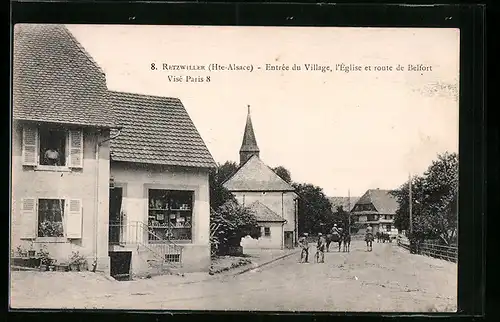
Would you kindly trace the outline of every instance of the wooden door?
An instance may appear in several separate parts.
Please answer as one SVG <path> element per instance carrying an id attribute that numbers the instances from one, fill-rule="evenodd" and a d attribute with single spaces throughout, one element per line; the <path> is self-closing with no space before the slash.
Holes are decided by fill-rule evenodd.
<path id="1" fill-rule="evenodd" d="M 284 240 L 285 248 L 290 249 L 294 248 L 293 247 L 293 231 L 285 231 Z"/>

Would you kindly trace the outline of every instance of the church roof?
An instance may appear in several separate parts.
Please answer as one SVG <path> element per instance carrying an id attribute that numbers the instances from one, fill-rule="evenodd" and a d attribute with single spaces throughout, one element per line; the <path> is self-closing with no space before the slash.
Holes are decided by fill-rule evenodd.
<path id="1" fill-rule="evenodd" d="M 240 152 L 259 152 L 259 150 L 254 132 L 250 114 L 250 106 L 248 106 L 248 111 L 246 123 Z"/>
<path id="2" fill-rule="evenodd" d="M 285 220 L 265 205 L 258 201 L 256 201 L 249 205 L 250 210 L 254 212 L 258 222 L 285 222 Z"/>
<path id="3" fill-rule="evenodd" d="M 357 202 L 356 204 L 373 204 L 373 205 L 379 214 L 395 214 L 399 206 L 397 199 L 390 193 L 390 190 L 374 189 L 369 189 Z"/>
<path id="4" fill-rule="evenodd" d="M 265 164 L 260 159 L 257 155 L 253 155 L 244 163 L 240 167 L 232 176 L 223 183 L 223 186 L 230 191 L 294 191 L 294 188 L 280 177 L 270 168 Z"/>

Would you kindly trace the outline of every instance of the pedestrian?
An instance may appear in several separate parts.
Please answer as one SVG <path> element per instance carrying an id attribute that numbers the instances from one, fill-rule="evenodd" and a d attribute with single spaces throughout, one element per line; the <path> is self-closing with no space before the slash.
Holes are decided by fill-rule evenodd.
<path id="1" fill-rule="evenodd" d="M 300 262 L 303 263 L 308 263 L 309 247 L 308 240 L 307 242 L 308 233 L 304 233 L 302 237 L 300 238 L 299 239 L 298 244 L 299 242 L 299 247 L 301 247 L 301 253 Z"/>
<path id="2" fill-rule="evenodd" d="M 318 236 L 317 249 L 316 258 L 316 262 L 320 263 L 324 263 L 324 254 L 326 246 L 326 240 L 322 233 L 319 233 Z"/>

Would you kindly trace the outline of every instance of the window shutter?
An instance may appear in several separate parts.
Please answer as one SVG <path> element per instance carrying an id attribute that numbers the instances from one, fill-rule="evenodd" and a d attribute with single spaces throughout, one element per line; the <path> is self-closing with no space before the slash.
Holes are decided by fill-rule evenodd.
<path id="1" fill-rule="evenodd" d="M 69 167 L 74 168 L 83 168 L 83 132 L 80 130 L 69 130 Z"/>
<path id="2" fill-rule="evenodd" d="M 21 238 L 25 238 L 34 239 L 37 237 L 37 215 L 36 198 L 26 198 L 21 200 L 21 214 L 22 234 Z"/>
<path id="3" fill-rule="evenodd" d="M 22 155 L 23 165 L 28 165 L 32 166 L 37 165 L 37 158 L 38 152 L 37 154 L 38 144 L 38 131 L 36 127 L 30 126 L 23 126 L 22 143 Z"/>
<path id="4" fill-rule="evenodd" d="M 66 219 L 66 237 L 69 239 L 78 239 L 82 238 L 82 203 L 80 199 L 69 199 L 67 211 L 65 215 Z"/>

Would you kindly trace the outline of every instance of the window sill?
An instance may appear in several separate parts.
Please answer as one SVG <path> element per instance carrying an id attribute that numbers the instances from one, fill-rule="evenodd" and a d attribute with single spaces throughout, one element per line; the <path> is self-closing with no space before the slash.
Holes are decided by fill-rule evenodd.
<path id="1" fill-rule="evenodd" d="M 71 172 L 71 170 L 69 167 L 63 166 L 53 166 L 37 165 L 39 166 L 35 166 L 34 169 L 36 171 L 42 171 L 59 172 Z"/>
<path id="2" fill-rule="evenodd" d="M 65 237 L 36 237 L 38 238 L 34 239 L 34 243 L 67 243 L 69 240 Z"/>

